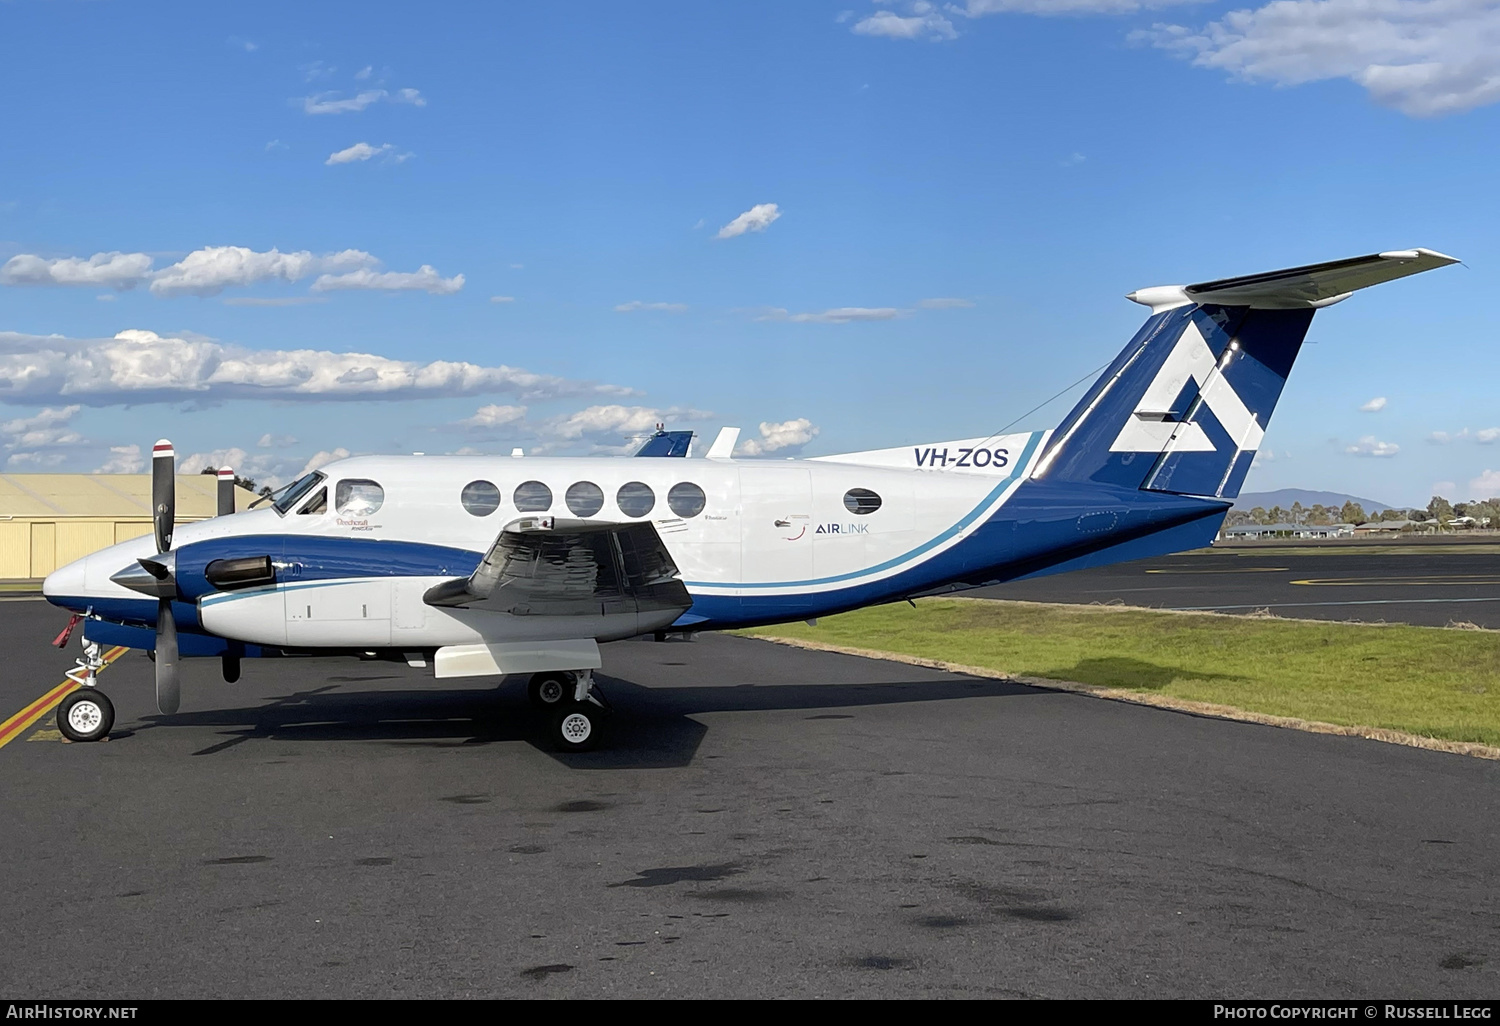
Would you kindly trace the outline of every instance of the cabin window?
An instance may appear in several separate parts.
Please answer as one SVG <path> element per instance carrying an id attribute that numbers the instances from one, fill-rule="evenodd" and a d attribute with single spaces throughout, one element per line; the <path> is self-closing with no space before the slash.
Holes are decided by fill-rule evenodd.
<path id="1" fill-rule="evenodd" d="M 699 486 L 690 482 L 681 482 L 672 486 L 668 494 L 668 504 L 673 513 L 682 518 L 691 518 L 697 516 L 704 509 L 706 502 L 706 495 Z"/>
<path id="2" fill-rule="evenodd" d="M 368 516 L 377 512 L 383 504 L 384 493 L 382 486 L 373 480 L 361 479 L 345 479 L 337 484 L 335 492 L 335 503 L 338 513 L 347 516 Z"/>
<path id="3" fill-rule="evenodd" d="M 846 492 L 843 498 L 844 505 L 850 512 L 859 515 L 866 515 L 871 514 L 881 508 L 882 502 L 881 498 L 876 492 L 861 488 L 854 488 Z"/>
<path id="4" fill-rule="evenodd" d="M 492 514 L 500 507 L 501 495 L 497 486 L 486 480 L 476 480 L 466 485 L 461 491 L 461 502 L 464 509 L 473 516 L 482 517 Z M 547 497 L 547 505 L 550 506 L 550 493 Z"/>
<path id="5" fill-rule="evenodd" d="M 527 481 L 517 486 L 513 495 L 514 504 L 519 512 L 544 512 L 550 509 L 552 504 L 552 494 L 549 487 L 540 481 Z"/>
<path id="6" fill-rule="evenodd" d="M 617 504 L 622 513 L 630 517 L 643 517 L 650 513 L 654 506 L 655 498 L 653 490 L 645 483 L 636 481 L 623 484 L 617 492 Z"/>
<path id="7" fill-rule="evenodd" d="M 575 515 L 581 517 L 590 517 L 598 513 L 603 508 L 604 496 L 599 486 L 591 482 L 584 481 L 575 483 L 568 488 L 565 496 L 568 509 Z"/>
<path id="8" fill-rule="evenodd" d="M 315 495 L 297 511 L 299 515 L 309 515 L 322 514 L 327 511 L 327 487 L 319 488 Z"/>

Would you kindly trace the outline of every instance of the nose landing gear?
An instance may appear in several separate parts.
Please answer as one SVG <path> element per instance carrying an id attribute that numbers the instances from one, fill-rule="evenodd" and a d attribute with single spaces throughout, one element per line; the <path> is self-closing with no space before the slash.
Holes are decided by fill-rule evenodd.
<path id="1" fill-rule="evenodd" d="M 77 660 L 74 668 L 66 672 L 68 679 L 79 685 L 78 689 L 68 694 L 57 707 L 56 719 L 58 728 L 65 738 L 77 742 L 91 742 L 106 738 L 113 725 L 115 714 L 111 701 L 96 687 L 97 674 L 106 664 L 99 645 L 84 638 L 83 643 L 83 656 Z M 66 632 L 60 637 L 66 640 Z"/>

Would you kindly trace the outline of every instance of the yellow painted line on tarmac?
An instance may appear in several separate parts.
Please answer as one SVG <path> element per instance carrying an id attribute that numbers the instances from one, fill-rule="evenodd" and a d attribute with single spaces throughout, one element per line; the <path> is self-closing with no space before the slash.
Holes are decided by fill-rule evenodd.
<path id="1" fill-rule="evenodd" d="M 65 680 L 0 724 L 0 749 L 16 738 L 57 706 L 65 697 L 79 686 L 69 679 Z M 102 656 L 105 669 L 130 649 L 123 646 L 116 646 Z"/>
<path id="2" fill-rule="evenodd" d="M 1470 575 L 1433 575 L 1427 576 L 1312 579 L 1293 580 L 1291 584 L 1309 586 L 1433 586 L 1500 585 L 1500 575 L 1492 574 Z"/>
<path id="3" fill-rule="evenodd" d="M 1221 570 L 1180 570 L 1174 567 L 1165 567 L 1160 570 L 1149 570 L 1145 573 L 1285 573 L 1293 567 L 1225 567 Z"/>

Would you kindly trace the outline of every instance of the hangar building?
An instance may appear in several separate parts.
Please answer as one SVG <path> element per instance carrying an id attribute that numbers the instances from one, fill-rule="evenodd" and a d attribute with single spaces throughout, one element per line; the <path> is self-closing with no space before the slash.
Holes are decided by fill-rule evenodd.
<path id="1" fill-rule="evenodd" d="M 44 577 L 58 567 L 115 543 L 151 533 L 151 475 L 47 474 L 0 474 L 0 580 L 33 579 Z M 176 479 L 176 517 L 178 524 L 209 518 L 215 514 L 217 481 L 213 474 L 178 475 Z M 236 510 L 244 510 L 259 497 L 252 492 L 236 485 Z"/>

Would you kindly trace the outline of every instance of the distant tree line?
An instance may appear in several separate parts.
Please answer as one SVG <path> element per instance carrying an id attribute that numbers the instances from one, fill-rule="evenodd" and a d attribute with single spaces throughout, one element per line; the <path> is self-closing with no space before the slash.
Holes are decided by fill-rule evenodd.
<path id="1" fill-rule="evenodd" d="M 1305 508 L 1300 502 L 1294 502 L 1290 508 L 1257 506 L 1249 510 L 1232 510 L 1227 519 L 1228 526 L 1285 523 L 1316 526 L 1341 523 L 1359 525 L 1368 523 L 1410 520 L 1416 522 L 1436 521 L 1438 526 L 1458 525 L 1480 527 L 1500 527 L 1500 498 L 1492 498 L 1481 502 L 1453 503 L 1441 496 L 1433 496 L 1426 508 L 1386 509 L 1373 516 L 1367 515 L 1361 504 L 1351 500 L 1340 506 L 1317 504 Z"/>
<path id="2" fill-rule="evenodd" d="M 273 490 L 267 485 L 257 487 L 257 483 L 251 478 L 235 474 L 233 480 L 236 485 L 247 490 L 263 496 L 270 496 Z M 204 475 L 217 475 L 217 468 L 205 467 L 199 472 Z"/>

